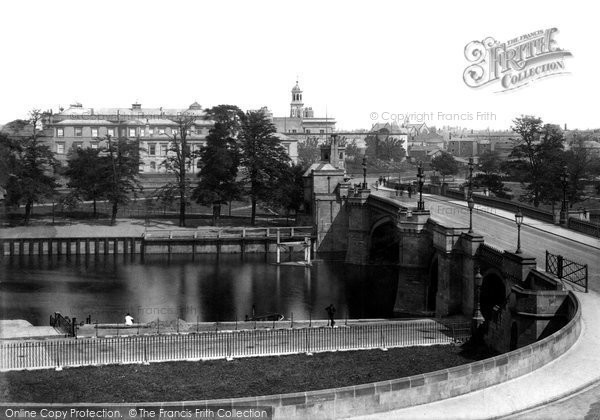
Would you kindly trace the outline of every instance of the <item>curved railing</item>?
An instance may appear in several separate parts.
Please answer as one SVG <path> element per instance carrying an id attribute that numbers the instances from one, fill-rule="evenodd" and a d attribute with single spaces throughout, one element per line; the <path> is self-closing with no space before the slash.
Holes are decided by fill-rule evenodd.
<path id="1" fill-rule="evenodd" d="M 231 408 L 252 406 L 273 408 L 273 419 L 340 418 L 351 417 L 389 411 L 449 398 L 492 386 L 529 373 L 552 361 L 565 352 L 577 341 L 582 328 L 580 304 L 575 295 L 570 291 L 568 297 L 570 303 L 568 313 L 569 321 L 564 327 L 544 339 L 516 350 L 491 358 L 443 370 L 397 379 L 340 388 L 280 395 L 176 403 L 184 406 L 210 405 L 221 406 L 225 404 Z"/>

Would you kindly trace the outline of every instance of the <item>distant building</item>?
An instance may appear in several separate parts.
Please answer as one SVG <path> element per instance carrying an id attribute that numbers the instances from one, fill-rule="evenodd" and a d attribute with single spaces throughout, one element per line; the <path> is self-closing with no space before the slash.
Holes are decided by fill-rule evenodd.
<path id="1" fill-rule="evenodd" d="M 273 122 L 276 127 L 278 132 L 298 141 L 302 141 L 310 137 L 315 137 L 322 141 L 335 131 L 335 127 L 336 123 L 335 118 L 327 116 L 323 117 L 315 117 L 312 107 L 305 107 L 303 100 L 303 92 L 299 85 L 297 80 L 295 86 L 291 89 L 290 115 L 286 117 L 273 117 L 268 108 L 263 108 L 267 114 L 271 116 Z"/>

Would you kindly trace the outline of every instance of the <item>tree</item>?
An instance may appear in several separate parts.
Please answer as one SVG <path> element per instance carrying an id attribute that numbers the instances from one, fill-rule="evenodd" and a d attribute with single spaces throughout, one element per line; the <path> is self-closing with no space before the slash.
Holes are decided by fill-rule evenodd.
<path id="1" fill-rule="evenodd" d="M 240 153 L 237 141 L 240 132 L 244 114 L 238 107 L 230 105 L 220 105 L 208 110 L 208 117 L 214 121 L 214 125 L 210 130 L 206 140 L 208 144 L 200 150 L 200 172 L 198 173 L 199 181 L 191 196 L 200 204 L 213 206 L 213 225 L 220 216 L 221 205 L 239 197 L 242 189 L 236 179 L 240 162 Z"/>
<path id="2" fill-rule="evenodd" d="M 71 151 L 68 157 L 68 165 L 65 174 L 69 179 L 67 185 L 72 191 L 72 198 L 77 201 L 88 200 L 93 200 L 93 217 L 97 217 L 97 201 L 105 197 L 106 191 L 106 181 L 103 176 L 102 160 L 100 156 L 100 149 L 84 148 L 86 149 L 75 149 Z"/>
<path id="3" fill-rule="evenodd" d="M 379 149 L 379 158 L 385 161 L 390 162 L 394 161 L 399 162 L 405 157 L 406 153 L 405 149 L 402 146 L 402 140 L 394 137 L 387 136 L 380 142 Z"/>
<path id="4" fill-rule="evenodd" d="M 241 164 L 244 170 L 243 180 L 247 186 L 247 192 L 252 202 L 251 222 L 254 226 L 256 217 L 256 205 L 259 200 L 267 202 L 272 198 L 273 189 L 285 176 L 290 159 L 285 149 L 275 135 L 276 131 L 275 127 L 262 111 L 251 111 L 246 114 L 242 126 L 240 147 L 241 151 Z"/>
<path id="5" fill-rule="evenodd" d="M 369 135 L 365 138 L 366 148 L 366 155 L 371 161 L 380 160 L 385 162 L 402 161 L 406 154 L 405 150 L 402 146 L 402 140 L 396 138 L 389 135 L 387 129 L 381 129 L 378 133 Z"/>
<path id="6" fill-rule="evenodd" d="M 520 135 L 520 139 L 515 139 L 515 145 L 509 156 L 511 160 L 508 169 L 521 183 L 526 191 L 519 197 L 523 201 L 532 202 L 537 208 L 541 202 L 555 202 L 560 195 L 560 174 L 564 159 L 563 149 L 564 139 L 562 132 L 558 126 L 549 124 L 543 125 L 542 120 L 536 117 L 524 116 L 514 120 L 515 125 L 512 129 Z"/>
<path id="7" fill-rule="evenodd" d="M 321 158 L 321 152 L 318 139 L 317 137 L 307 137 L 304 142 L 298 142 L 298 161 L 303 165 L 307 167 L 314 163 L 319 162 Z"/>
<path id="8" fill-rule="evenodd" d="M 172 189 L 177 191 L 180 209 L 179 214 L 179 227 L 185 227 L 186 207 L 188 198 L 191 192 L 191 182 L 188 178 L 188 169 L 191 165 L 196 155 L 192 151 L 187 138 L 197 122 L 198 116 L 186 111 L 172 120 L 177 126 L 177 128 L 170 141 L 167 156 L 161 164 L 169 172 L 173 173 L 176 179 L 174 183 L 168 183 L 161 188 L 165 192 Z"/>
<path id="9" fill-rule="evenodd" d="M 584 201 L 586 198 L 584 191 L 584 185 L 585 179 L 591 176 L 597 171 L 598 165 L 598 159 L 594 157 L 590 151 L 586 146 L 592 139 L 590 135 L 587 134 L 583 135 L 576 135 L 571 146 L 570 150 L 565 152 L 565 165 L 569 176 L 568 199 L 571 206 L 578 202 Z"/>
<path id="10" fill-rule="evenodd" d="M 446 182 L 445 181 L 445 176 L 457 174 L 459 168 L 457 162 L 451 154 L 445 152 L 441 152 L 441 153 L 433 158 L 430 165 L 432 169 L 439 172 L 442 176 L 442 183 Z"/>
<path id="11" fill-rule="evenodd" d="M 362 153 L 360 149 L 358 147 L 356 143 L 356 139 L 351 139 L 353 140 L 349 141 L 345 138 L 341 139 L 344 140 L 346 145 L 346 153 L 345 153 L 347 161 L 356 161 L 360 158 L 362 157 Z"/>
<path id="12" fill-rule="evenodd" d="M 486 188 L 496 196 L 502 198 L 506 198 L 510 196 L 507 193 L 511 190 L 505 186 L 502 180 L 501 163 L 499 153 L 495 151 L 487 150 L 479 156 L 479 169 L 481 172 L 476 175 L 473 181 L 475 186 L 482 186 Z"/>
<path id="13" fill-rule="evenodd" d="M 105 191 L 106 197 L 112 205 L 111 224 L 115 224 L 119 205 L 126 204 L 130 201 L 131 194 L 136 198 L 136 193 L 142 190 L 141 185 L 137 179 L 139 168 L 139 142 L 120 138 L 114 141 L 110 136 L 106 136 L 105 143 L 102 147 L 101 156 L 100 173 L 106 182 L 101 188 Z"/>
<path id="14" fill-rule="evenodd" d="M 54 172 L 59 165 L 49 147 L 42 143 L 39 129 L 44 115 L 37 109 L 30 112 L 28 121 L 17 120 L 17 125 L 27 129 L 31 134 L 23 138 L 9 140 L 5 138 L 2 145 L 8 152 L 8 156 L 3 160 L 8 171 L 6 180 L 7 200 L 7 205 L 25 205 L 25 224 L 29 223 L 33 203 L 40 202 L 45 198 L 52 197 L 58 185 L 54 176 Z"/>
<path id="15" fill-rule="evenodd" d="M 268 200 L 267 204 L 272 208 L 280 211 L 284 211 L 288 217 L 291 211 L 297 214 L 303 205 L 304 197 L 304 184 L 303 177 L 306 167 L 299 164 L 295 164 L 291 166 L 286 166 L 285 170 L 282 174 L 278 183 L 274 187 L 271 195 Z"/>

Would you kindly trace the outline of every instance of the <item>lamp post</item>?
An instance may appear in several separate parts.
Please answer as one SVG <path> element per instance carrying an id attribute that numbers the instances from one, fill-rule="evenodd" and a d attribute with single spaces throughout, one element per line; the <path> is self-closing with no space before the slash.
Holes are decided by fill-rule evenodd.
<path id="1" fill-rule="evenodd" d="M 517 254 L 521 254 L 522 253 L 521 246 L 520 234 L 521 230 L 521 225 L 523 221 L 523 215 L 520 208 L 518 208 L 516 213 L 515 216 L 515 221 L 517 225 L 518 230 L 517 245 L 517 249 L 515 253 Z"/>
<path id="2" fill-rule="evenodd" d="M 364 157 L 363 155 L 363 160 L 362 164 L 363 170 L 363 189 L 367 189 L 367 179 L 366 181 L 367 173 L 367 159 L 366 154 Z"/>
<path id="3" fill-rule="evenodd" d="M 421 211 L 425 211 L 424 204 L 422 197 L 422 190 L 424 182 L 424 175 L 423 171 L 422 162 L 419 162 L 417 178 L 418 178 L 419 192 L 419 198 L 417 210 Z"/>
<path id="4" fill-rule="evenodd" d="M 469 174 L 468 194 L 467 198 L 470 198 L 472 195 L 472 179 L 474 163 L 473 164 L 473 159 L 474 158 L 470 157 L 469 158 L 468 164 Z"/>
<path id="5" fill-rule="evenodd" d="M 560 220 L 560 224 L 566 224 L 568 220 L 568 214 L 567 193 L 567 189 L 569 177 L 567 170 L 567 166 L 563 167 L 563 171 L 560 176 L 563 192 L 563 198 L 561 208 Z"/>
<path id="6" fill-rule="evenodd" d="M 479 266 L 477 267 L 475 276 L 474 277 L 474 284 L 475 288 L 474 293 L 474 304 L 472 320 L 472 336 L 474 336 L 479 326 L 485 321 L 481 312 L 480 299 L 480 294 L 482 283 L 483 278 L 480 272 Z"/>
<path id="7" fill-rule="evenodd" d="M 469 197 L 467 201 L 468 206 L 469 210 L 469 229 L 468 233 L 473 233 L 473 228 L 472 217 L 474 205 L 474 201 L 472 197 Z"/>

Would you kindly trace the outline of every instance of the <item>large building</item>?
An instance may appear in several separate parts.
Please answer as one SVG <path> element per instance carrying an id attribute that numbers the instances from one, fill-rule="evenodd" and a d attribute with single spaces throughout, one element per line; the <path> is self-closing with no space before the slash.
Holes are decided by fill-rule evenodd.
<path id="1" fill-rule="evenodd" d="M 277 129 L 277 132 L 284 135 L 289 139 L 304 140 L 310 137 L 315 137 L 321 140 L 325 140 L 327 136 L 335 132 L 336 119 L 328 116 L 322 117 L 315 117 L 312 107 L 305 107 L 303 100 L 303 92 L 297 81 L 291 92 L 291 99 L 289 116 L 283 117 L 273 117 L 272 113 L 265 108 L 265 112 L 271 117 L 273 122 Z"/>
<path id="2" fill-rule="evenodd" d="M 192 151 L 199 150 L 205 143 L 205 139 L 213 122 L 205 118 L 205 112 L 198 103 L 194 102 L 187 108 L 179 109 L 143 108 L 141 104 L 135 103 L 129 108 L 110 108 L 102 109 L 86 108 L 77 103 L 58 113 L 49 115 L 46 125 L 52 132 L 50 145 L 58 160 L 64 163 L 71 148 L 91 147 L 96 149 L 107 136 L 139 140 L 142 149 L 140 167 L 140 172 L 165 172 L 165 168 L 160 165 L 166 158 L 169 147 L 169 143 L 175 136 L 179 137 L 177 120 L 183 116 L 190 116 L 194 118 L 194 122 L 187 134 L 187 139 Z M 194 173 L 197 169 L 195 162 L 190 169 Z"/>
<path id="3" fill-rule="evenodd" d="M 57 159 L 65 165 L 70 149 L 86 147 L 97 148 L 108 136 L 139 140 L 141 149 L 140 172 L 149 173 L 167 172 L 162 163 L 166 158 L 170 143 L 175 136 L 179 137 L 179 125 L 177 121 L 182 117 L 194 117 L 193 124 L 187 132 L 187 140 L 192 152 L 198 150 L 206 144 L 206 137 L 214 122 L 206 118 L 206 112 L 196 101 L 187 108 L 144 108 L 140 103 L 135 103 L 129 108 L 107 108 L 103 109 L 85 108 L 79 102 L 57 113 L 50 113 L 45 122 L 45 128 L 49 134 L 49 144 Z M 297 138 L 286 135 L 284 131 L 278 130 L 277 136 L 293 162 L 297 163 Z M 189 172 L 198 172 L 197 163 L 193 161 Z"/>

